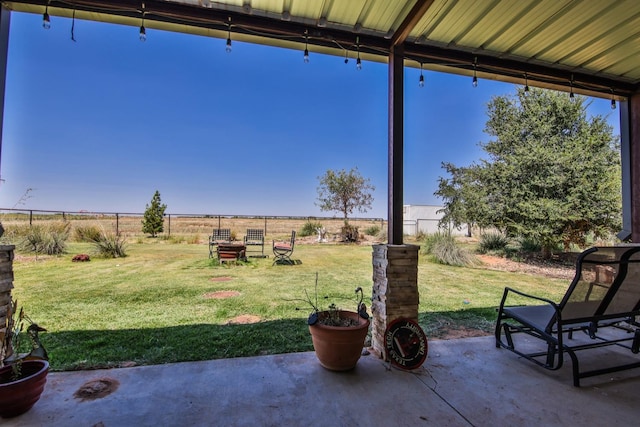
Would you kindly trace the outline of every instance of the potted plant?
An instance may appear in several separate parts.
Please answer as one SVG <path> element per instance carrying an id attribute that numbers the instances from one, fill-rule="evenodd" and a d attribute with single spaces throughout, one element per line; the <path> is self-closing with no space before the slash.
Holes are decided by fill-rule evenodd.
<path id="1" fill-rule="evenodd" d="M 359 360 L 370 325 L 369 316 L 366 311 L 366 306 L 362 303 L 363 293 L 362 288 L 358 287 L 355 291 L 359 298 L 356 311 L 341 310 L 333 303 L 325 310 L 319 309 L 317 299 L 317 274 L 316 276 L 316 296 L 315 303 L 307 296 L 307 301 L 313 309 L 308 319 L 309 329 L 316 355 L 321 365 L 327 369 L 335 371 L 344 371 L 353 369 Z"/>
<path id="2" fill-rule="evenodd" d="M 7 315 L 5 328 L 0 334 L 0 417 L 5 418 L 13 417 L 26 412 L 38 401 L 44 389 L 49 366 L 47 354 L 39 339 L 38 332 L 46 330 L 35 323 L 24 313 L 23 309 L 17 310 L 17 302 L 12 299 Z M 24 353 L 19 352 L 27 344 L 23 341 L 25 320 L 29 325 L 26 332 L 30 341 L 31 351 Z"/>

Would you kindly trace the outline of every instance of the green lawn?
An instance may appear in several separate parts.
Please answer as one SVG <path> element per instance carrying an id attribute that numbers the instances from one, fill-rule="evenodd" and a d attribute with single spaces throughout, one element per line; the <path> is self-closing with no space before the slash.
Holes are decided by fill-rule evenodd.
<path id="1" fill-rule="evenodd" d="M 173 244 L 160 240 L 147 239 L 144 243 L 133 243 L 128 246 L 128 257 L 117 259 L 94 258 L 88 263 L 71 263 L 72 255 L 91 252 L 90 245 L 70 243 L 67 255 L 59 257 L 17 257 L 14 263 L 15 281 L 14 295 L 33 320 L 49 330 L 41 336 L 50 356 L 52 369 L 59 370 L 120 366 L 127 363 L 148 364 L 247 356 L 313 350 L 305 321 L 311 307 L 304 301 L 306 289 L 313 298 L 316 271 L 319 275 L 320 296 L 328 295 L 343 308 L 355 309 L 354 289 L 360 285 L 370 296 L 372 281 L 372 247 L 345 245 L 297 245 L 293 258 L 302 262 L 294 266 L 272 266 L 272 259 L 252 259 L 246 264 L 220 266 L 208 258 L 207 245 Z M 472 268 L 451 267 L 434 264 L 421 256 L 419 265 L 420 322 L 430 338 L 437 337 L 442 329 L 460 324 L 490 331 L 504 286 L 511 286 L 539 295 L 558 299 L 566 291 L 567 282 L 529 275 Z M 237 291 L 240 295 L 224 299 L 213 299 L 206 296 L 217 291 Z M 251 324 L 235 324 L 233 319 L 244 315 L 257 316 L 261 321 Z"/>

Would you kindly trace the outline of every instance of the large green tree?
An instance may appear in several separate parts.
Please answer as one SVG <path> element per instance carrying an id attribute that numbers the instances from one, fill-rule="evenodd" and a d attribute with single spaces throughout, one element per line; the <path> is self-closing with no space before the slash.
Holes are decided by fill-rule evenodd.
<path id="1" fill-rule="evenodd" d="M 349 171 L 343 170 L 338 171 L 328 170 L 323 176 L 318 177 L 320 185 L 317 189 L 318 195 L 318 205 L 322 211 L 337 211 L 342 213 L 346 223 L 350 214 L 357 208 L 360 212 L 365 212 L 370 209 L 373 199 L 371 192 L 376 188 L 370 184 L 370 180 L 361 176 L 357 168 L 353 168 Z"/>
<path id="2" fill-rule="evenodd" d="M 494 139 L 480 145 L 489 156 L 465 168 L 446 163 L 442 166 L 451 177 L 439 179 L 439 189 L 434 193 L 444 200 L 445 220 L 456 224 L 469 223 L 484 227 L 497 227 L 508 235 L 536 239 L 546 252 L 561 243 L 566 247 L 571 243 L 584 244 L 587 233 L 591 232 L 597 237 L 604 237 L 619 230 L 621 223 L 621 185 L 619 144 L 605 118 L 599 115 L 587 118 L 587 99 L 578 95 L 572 99 L 565 94 L 548 90 L 532 89 L 527 93 L 520 87 L 515 95 L 493 97 L 488 106 L 488 120 L 484 131 Z"/>
<path id="3" fill-rule="evenodd" d="M 159 233 L 163 232 L 164 215 L 167 205 L 161 203 L 161 199 L 159 191 L 156 190 L 149 205 L 147 203 L 142 222 L 143 227 L 142 228 L 143 233 L 151 234 L 152 237 L 156 237 Z"/>

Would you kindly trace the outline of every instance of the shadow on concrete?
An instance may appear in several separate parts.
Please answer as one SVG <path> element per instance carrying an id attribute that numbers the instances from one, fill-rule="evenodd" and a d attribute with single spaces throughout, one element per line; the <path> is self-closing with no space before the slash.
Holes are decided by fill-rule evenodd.
<path id="1" fill-rule="evenodd" d="M 200 324 L 160 328 L 112 330 L 97 330 L 49 332 L 42 336 L 42 340 L 48 350 L 53 370 L 69 370 L 107 368 L 200 360 L 210 360 L 243 356 L 255 356 L 286 352 L 309 351 L 313 349 L 305 317 L 247 324 Z"/>

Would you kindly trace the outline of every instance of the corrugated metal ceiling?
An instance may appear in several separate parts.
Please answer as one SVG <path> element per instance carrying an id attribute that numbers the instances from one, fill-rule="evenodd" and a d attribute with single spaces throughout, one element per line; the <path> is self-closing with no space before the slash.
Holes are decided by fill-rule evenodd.
<path id="1" fill-rule="evenodd" d="M 128 0 L 94 1 L 50 1 L 49 14 L 70 16 L 70 8 L 75 7 L 79 18 L 137 25 L 144 5 L 146 27 L 226 38 L 225 28 L 230 21 L 234 39 L 291 48 L 300 48 L 307 32 L 311 50 L 342 56 L 345 49 L 352 49 L 358 44 L 365 60 L 386 61 L 394 33 L 408 23 L 412 13 L 424 12 L 408 30 L 404 48 L 407 66 L 431 68 L 462 74 L 472 74 L 474 61 L 481 76 L 507 81 L 522 82 L 526 72 L 530 83 L 546 87 L 565 88 L 572 84 L 576 92 L 627 95 L 638 90 L 640 78 L 640 1 L 631 0 L 234 0 L 132 1 Z M 47 0 L 3 2 L 8 9 L 42 14 Z"/>

